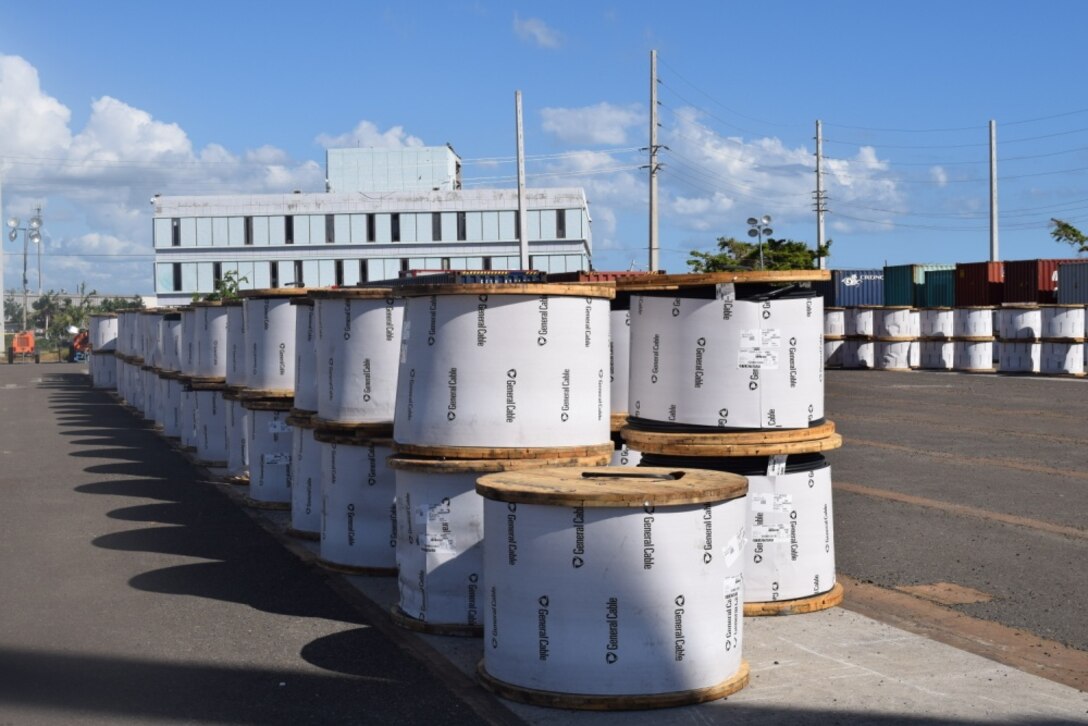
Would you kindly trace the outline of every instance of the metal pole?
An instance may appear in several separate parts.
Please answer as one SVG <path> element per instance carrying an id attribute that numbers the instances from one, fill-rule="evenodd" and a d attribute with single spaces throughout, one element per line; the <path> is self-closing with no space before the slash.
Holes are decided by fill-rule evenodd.
<path id="1" fill-rule="evenodd" d="M 24 244 L 23 275 L 22 274 L 23 297 L 23 312 L 22 329 L 27 331 L 27 316 L 28 294 L 27 260 L 28 254 L 28 228 L 23 228 Z"/>
<path id="2" fill-rule="evenodd" d="M 520 266 L 522 270 L 530 269 L 529 247 L 527 235 L 527 208 L 525 190 L 524 141 L 522 118 L 522 97 L 519 89 L 515 93 L 516 115 L 517 167 L 518 199 L 518 232 L 520 260 Z"/>
<path id="3" fill-rule="evenodd" d="M 825 245 L 825 237 L 824 214 L 825 210 L 822 180 L 822 121 L 816 120 L 816 201 L 817 223 L 817 251 Z M 826 269 L 826 258 L 822 256 L 818 258 L 818 269 Z"/>
<path id="4" fill-rule="evenodd" d="M 762 239 L 763 229 L 762 224 L 758 229 L 759 256 L 760 262 L 760 271 L 765 269 L 763 249 Z"/>
<path id="5" fill-rule="evenodd" d="M 650 55 L 651 62 L 650 83 L 650 130 L 649 153 L 649 233 L 648 272 L 654 272 L 659 269 L 658 210 L 658 184 L 657 177 L 658 169 L 657 156 L 658 150 L 657 77 L 657 55 L 656 50 L 651 50 Z"/>
<path id="6" fill-rule="evenodd" d="M 0 239 L 0 353 L 6 353 L 6 313 L 4 307 L 4 290 L 3 267 L 4 257 L 2 244 L 4 240 Z M 3 214 L 2 193 L 3 159 L 0 157 L 0 221 L 6 222 L 6 218 Z"/>
<path id="7" fill-rule="evenodd" d="M 989 260 L 993 262 L 999 260 L 998 206 L 996 123 L 993 119 L 989 121 L 990 173 L 990 251 Z"/>

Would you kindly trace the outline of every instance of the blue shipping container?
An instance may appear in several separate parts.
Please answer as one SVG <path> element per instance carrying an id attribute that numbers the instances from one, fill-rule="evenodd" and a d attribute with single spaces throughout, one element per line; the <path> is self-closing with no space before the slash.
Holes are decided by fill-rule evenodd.
<path id="1" fill-rule="evenodd" d="M 835 298 L 834 307 L 845 307 L 865 305 L 884 305 L 884 270 L 879 269 L 860 269 L 832 270 L 832 280 Z"/>

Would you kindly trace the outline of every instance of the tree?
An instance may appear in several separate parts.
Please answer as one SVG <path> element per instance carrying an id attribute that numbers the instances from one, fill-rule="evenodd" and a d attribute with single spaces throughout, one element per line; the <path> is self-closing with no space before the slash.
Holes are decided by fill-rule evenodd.
<path id="1" fill-rule="evenodd" d="M 12 292 L 9 292 L 4 303 L 4 309 L 5 323 L 8 328 L 21 330 L 23 325 L 23 307 L 21 301 L 17 300 Z"/>
<path id="2" fill-rule="evenodd" d="M 1051 224 L 1053 228 L 1050 233 L 1053 238 L 1058 242 L 1064 242 L 1075 248 L 1078 253 L 1083 253 L 1088 252 L 1088 236 L 1071 224 L 1059 219 L 1051 218 Z"/>
<path id="3" fill-rule="evenodd" d="M 687 263 L 693 272 L 711 272 L 759 269 L 759 244 L 742 241 L 731 237 L 720 237 L 717 241 L 719 253 L 692 251 Z M 813 250 L 804 242 L 785 239 L 767 239 L 763 245 L 764 268 L 770 270 L 813 269 L 817 258 L 830 256 L 831 240 L 817 250 Z"/>
<path id="4" fill-rule="evenodd" d="M 134 296 L 131 298 L 113 297 L 100 300 L 93 312 L 114 312 L 123 310 L 144 309 L 145 307 L 142 297 Z"/>
<path id="5" fill-rule="evenodd" d="M 241 283 L 248 281 L 248 278 L 240 275 L 237 271 L 231 270 L 227 270 L 215 284 L 215 290 L 202 298 L 198 293 L 193 295 L 194 302 L 202 299 L 208 301 L 228 301 L 238 299 Z"/>

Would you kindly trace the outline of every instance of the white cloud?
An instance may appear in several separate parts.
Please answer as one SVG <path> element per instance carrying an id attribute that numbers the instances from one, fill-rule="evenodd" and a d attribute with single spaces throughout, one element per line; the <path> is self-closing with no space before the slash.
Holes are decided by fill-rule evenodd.
<path id="1" fill-rule="evenodd" d="M 543 20 L 536 18 L 527 18 L 523 20 L 515 13 L 513 24 L 515 33 L 521 40 L 543 48 L 556 49 L 561 45 L 561 39 L 559 33 L 546 24 Z"/>
<path id="2" fill-rule="evenodd" d="M 0 55 L 0 155 L 5 156 L 24 154 L 31 149 L 38 154 L 47 155 L 66 149 L 70 143 L 69 123 L 71 115 L 70 111 L 56 99 L 43 93 L 41 89 L 37 70 L 21 57 Z"/>
<path id="3" fill-rule="evenodd" d="M 545 108 L 541 110 L 543 130 L 554 135 L 561 141 L 583 144 L 606 144 L 617 145 L 627 143 L 629 129 L 646 124 L 646 117 L 640 104 L 630 104 L 623 106 L 602 102 L 595 105 L 577 108 Z"/>
<path id="4" fill-rule="evenodd" d="M 946 170 L 940 165 L 931 167 L 930 171 L 931 177 L 936 183 L 938 187 L 945 187 L 948 183 L 948 175 Z"/>
<path id="5" fill-rule="evenodd" d="M 336 136 L 322 134 L 317 137 L 317 143 L 326 148 L 347 148 L 354 147 L 367 148 L 398 149 L 423 146 L 424 142 L 420 138 L 410 135 L 400 126 L 393 126 L 383 133 L 373 122 L 363 120 L 350 132 Z"/>

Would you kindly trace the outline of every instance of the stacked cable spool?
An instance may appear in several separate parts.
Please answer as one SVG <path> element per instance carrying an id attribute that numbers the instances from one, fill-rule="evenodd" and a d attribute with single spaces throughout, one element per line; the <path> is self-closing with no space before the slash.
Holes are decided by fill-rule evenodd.
<path id="1" fill-rule="evenodd" d="M 1040 372 L 1041 362 L 1042 310 L 1037 304 L 1005 304 L 999 310 L 999 323 L 997 344 L 998 372 L 1008 374 L 1032 374 Z"/>
<path id="2" fill-rule="evenodd" d="M 246 363 L 246 385 L 239 394 L 240 402 L 247 413 L 246 443 L 249 459 L 249 488 L 245 503 L 256 508 L 287 510 L 291 508 L 290 462 L 293 430 L 288 422 L 293 405 L 295 377 L 295 342 L 296 312 L 291 300 L 308 294 L 305 288 L 271 288 L 243 291 L 241 295 L 245 319 Z"/>
<path id="3" fill-rule="evenodd" d="M 623 278 L 616 280 L 616 296 L 610 303 L 609 338 L 610 360 L 610 390 L 611 412 L 610 429 L 614 449 L 610 464 L 614 466 L 637 466 L 641 458 L 640 452 L 631 449 L 623 439 L 620 433 L 628 418 L 627 406 L 629 383 L 630 343 L 630 294 L 623 290 Z"/>
<path id="4" fill-rule="evenodd" d="M 227 343 L 224 401 L 226 408 L 226 419 L 227 437 L 229 442 L 226 472 L 223 478 L 226 482 L 246 486 L 249 481 L 248 435 L 248 413 L 242 404 L 241 396 L 247 380 L 248 361 L 244 307 L 241 299 L 233 299 L 224 302 L 227 312 Z"/>
<path id="5" fill-rule="evenodd" d="M 954 366 L 954 309 L 946 306 L 920 309 L 919 339 L 920 343 L 920 368 L 928 370 L 952 370 Z"/>
<path id="6" fill-rule="evenodd" d="M 996 308 L 989 306 L 962 306 L 953 309 L 953 369 L 960 372 L 975 373 L 991 373 L 995 371 L 994 364 L 996 350 L 994 333 L 997 329 L 994 324 L 997 313 Z"/>
<path id="7" fill-rule="evenodd" d="M 135 331 L 137 314 L 131 311 L 124 311 L 119 313 L 118 324 L 118 341 L 115 356 L 117 364 L 117 385 L 116 396 L 118 401 L 125 406 L 130 406 L 129 401 L 134 394 L 135 386 L 132 370 L 135 356 Z"/>
<path id="8" fill-rule="evenodd" d="M 143 380 L 143 409 L 145 418 L 153 423 L 153 429 L 159 432 L 164 430 L 166 418 L 166 401 L 165 392 L 161 384 L 160 373 L 166 357 L 166 345 L 163 336 L 162 323 L 167 309 L 144 310 L 140 317 L 140 321 L 144 343 L 144 364 L 141 369 L 141 376 Z"/>
<path id="9" fill-rule="evenodd" d="M 1085 376 L 1085 307 L 1081 305 L 1041 305 L 1042 319 L 1042 329 L 1040 363 L 1040 373 L 1052 376 L 1081 377 Z"/>
<path id="10" fill-rule="evenodd" d="M 824 363 L 826 368 L 843 368 L 843 361 L 846 330 L 846 309 L 841 307 L 830 307 L 824 309 Z"/>
<path id="11" fill-rule="evenodd" d="M 397 289 L 405 300 L 403 333 L 400 351 L 393 444 L 396 454 L 388 463 L 396 471 L 398 603 L 393 610 L 394 621 L 404 628 L 453 635 L 480 636 L 488 606 L 483 599 L 483 498 L 475 492 L 476 480 L 483 474 L 551 467 L 596 467 L 608 464 L 612 456 L 609 357 L 610 302 L 616 289 L 606 284 L 536 284 L 510 281 L 487 284 L 426 285 Z M 505 543 L 505 525 L 493 536 Z"/>
<path id="12" fill-rule="evenodd" d="M 159 323 L 163 348 L 162 360 L 157 371 L 159 396 L 159 408 L 162 419 L 162 435 L 169 440 L 176 441 L 180 439 L 181 425 L 181 404 L 183 385 L 181 379 L 181 313 L 173 310 L 164 311 Z"/>
<path id="13" fill-rule="evenodd" d="M 196 309 L 190 305 L 178 308 L 181 315 L 181 324 L 179 340 L 180 372 L 178 379 L 181 384 L 181 390 L 179 406 L 179 437 L 178 448 L 184 455 L 192 455 L 196 454 L 197 434 L 196 408 L 197 397 L 192 385 L 193 379 L 197 372 L 197 318 Z"/>
<path id="14" fill-rule="evenodd" d="M 745 613 L 750 615 L 795 614 L 832 607 L 842 600 L 842 588 L 835 579 L 831 472 L 821 452 L 841 447 L 842 439 L 824 413 L 822 298 L 799 284 L 828 278 L 825 271 L 779 271 L 666 277 L 660 282 L 676 284 L 673 289 L 650 288 L 632 299 L 630 421 L 622 435 L 643 454 L 642 466 L 702 468 L 748 476 L 748 542 L 743 553 Z M 705 556 L 709 562 L 722 555 L 731 532 L 707 537 Z"/>
<path id="15" fill-rule="evenodd" d="M 919 336 L 917 311 L 907 306 L 886 306 L 874 311 L 874 368 L 878 370 L 891 371 L 908 371 L 913 367 L 912 352 L 916 351 Z"/>
<path id="16" fill-rule="evenodd" d="M 88 335 L 91 347 L 91 353 L 89 367 L 93 389 L 115 390 L 117 385 L 117 362 L 115 357 L 118 333 L 118 322 L 116 313 L 96 313 L 89 316 Z"/>
<path id="17" fill-rule="evenodd" d="M 306 406 L 313 409 L 306 432 L 314 439 L 308 463 L 317 465 L 317 475 L 310 475 L 305 497 L 296 496 L 296 505 L 318 503 L 319 563 L 329 569 L 357 574 L 396 575 L 395 480 L 385 461 L 392 453 L 391 443 L 404 302 L 395 299 L 387 288 L 344 288 L 312 291 L 316 346 L 314 388 Z"/>
<path id="18" fill-rule="evenodd" d="M 320 535 L 322 505 L 320 484 L 321 472 L 321 457 L 314 435 L 313 417 L 317 414 L 318 387 L 316 366 L 317 356 L 317 337 L 314 299 L 309 296 L 290 299 L 295 311 L 295 376 L 293 408 L 287 420 L 292 429 L 292 442 L 289 475 L 291 483 L 291 522 L 287 533 L 303 539 L 318 540 Z"/>
<path id="19" fill-rule="evenodd" d="M 484 498 L 485 629 L 483 658 L 477 669 L 484 686 L 501 696 L 538 705 L 573 709 L 618 710 L 672 707 L 722 698 L 742 689 L 748 682 L 748 664 L 742 659 L 743 559 L 747 484 L 744 477 L 720 472 L 673 468 L 567 467 L 498 472 L 481 477 L 475 491 Z M 708 559 L 702 543 L 717 534 L 731 539 L 713 544 L 714 556 Z"/>
<path id="20" fill-rule="evenodd" d="M 196 434 L 196 463 L 209 468 L 226 468 L 230 443 L 227 428 L 227 403 L 224 398 L 226 387 L 228 310 L 221 301 L 198 301 L 191 304 L 195 327 L 193 338 L 195 365 L 190 384 L 194 397 L 194 422 Z"/>
<path id="21" fill-rule="evenodd" d="M 875 364 L 874 321 L 875 313 L 881 306 L 854 306 L 845 308 L 844 317 L 844 323 L 845 335 L 842 347 L 842 367 L 849 369 L 872 369 Z"/>

